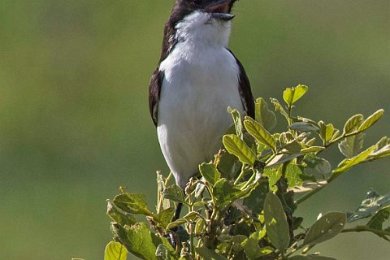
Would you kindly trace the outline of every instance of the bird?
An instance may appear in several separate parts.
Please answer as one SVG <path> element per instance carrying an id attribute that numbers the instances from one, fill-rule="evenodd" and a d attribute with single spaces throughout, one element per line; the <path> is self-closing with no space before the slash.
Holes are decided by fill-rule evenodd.
<path id="1" fill-rule="evenodd" d="M 165 25 L 161 55 L 158 65 L 152 75 L 149 86 L 149 107 L 151 116 L 157 131 L 158 139 L 163 156 L 179 187 L 184 189 L 189 179 L 199 173 L 199 164 L 212 159 L 214 155 L 222 146 L 222 136 L 233 123 L 231 116 L 228 112 L 228 107 L 237 109 L 240 113 L 254 117 L 254 101 L 248 77 L 242 64 L 228 47 L 232 21 L 235 16 L 231 13 L 233 5 L 237 0 L 176 0 L 168 20 Z"/>

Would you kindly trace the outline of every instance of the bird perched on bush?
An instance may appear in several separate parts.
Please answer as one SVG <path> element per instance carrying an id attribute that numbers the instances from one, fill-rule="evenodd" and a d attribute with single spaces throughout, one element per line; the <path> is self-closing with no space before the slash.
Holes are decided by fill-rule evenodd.
<path id="1" fill-rule="evenodd" d="M 165 26 L 161 57 L 157 68 L 152 75 L 149 90 L 149 104 L 151 116 L 157 129 L 158 138 L 163 155 L 179 186 L 184 188 L 190 178 L 198 173 L 198 164 L 211 159 L 221 146 L 221 137 L 232 124 L 231 116 L 227 111 L 228 107 L 236 108 L 240 112 L 250 116 L 254 116 L 254 108 L 253 99 L 248 78 L 241 63 L 227 47 L 231 29 L 231 22 L 235 15 L 230 13 L 235 0 L 177 0 L 174 6 L 170 17 Z"/>

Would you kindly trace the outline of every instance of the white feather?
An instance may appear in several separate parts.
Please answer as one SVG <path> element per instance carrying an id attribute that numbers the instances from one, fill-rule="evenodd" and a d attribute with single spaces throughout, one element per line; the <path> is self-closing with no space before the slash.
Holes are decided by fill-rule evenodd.
<path id="1" fill-rule="evenodd" d="M 243 112 L 243 108 L 238 89 L 239 68 L 234 57 L 226 48 L 230 32 L 230 22 L 222 22 L 211 18 L 210 14 L 197 11 L 187 17 L 177 25 L 177 31 L 176 36 L 179 40 L 172 52 L 160 65 L 159 69 L 164 72 L 164 79 L 162 85 L 158 110 L 158 124 L 157 129 L 160 146 L 167 163 L 179 186 L 184 187 L 190 177 L 198 173 L 198 165 L 202 162 L 212 159 L 213 154 L 220 148 L 222 136 L 232 123 L 231 117 L 227 111 L 228 106 L 233 107 Z"/>

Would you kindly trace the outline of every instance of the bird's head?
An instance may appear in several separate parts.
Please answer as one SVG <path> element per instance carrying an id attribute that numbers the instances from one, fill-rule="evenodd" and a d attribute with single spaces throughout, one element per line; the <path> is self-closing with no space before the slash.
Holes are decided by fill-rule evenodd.
<path id="1" fill-rule="evenodd" d="M 214 12 L 225 13 L 230 13 L 233 5 L 237 0 L 176 0 L 175 4 L 174 9 L 179 9 L 186 10 L 190 12 L 197 10 L 206 10 Z"/>
<path id="2" fill-rule="evenodd" d="M 231 22 L 234 16 L 231 12 L 232 7 L 236 0 L 177 0 L 167 25 L 171 27 L 174 32 L 173 36 L 179 40 L 187 41 L 185 40 L 201 40 L 205 42 L 209 42 L 211 44 L 220 44 L 227 45 L 230 32 Z"/>

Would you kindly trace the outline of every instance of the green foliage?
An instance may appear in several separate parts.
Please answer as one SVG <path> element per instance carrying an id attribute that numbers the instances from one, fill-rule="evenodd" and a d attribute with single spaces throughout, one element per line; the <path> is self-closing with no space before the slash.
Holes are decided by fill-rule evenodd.
<path id="1" fill-rule="evenodd" d="M 223 138 L 223 143 L 227 151 L 232 154 L 238 157 L 241 162 L 246 164 L 253 165 L 256 159 L 254 152 L 253 152 L 247 144 L 236 135 L 232 134 L 230 135 L 225 135 Z"/>
<path id="2" fill-rule="evenodd" d="M 113 241 L 112 241 L 108 243 L 105 249 L 104 256 L 104 260 L 125 260 L 127 259 L 127 255 L 128 253 L 126 249 L 121 243 Z"/>
<path id="3" fill-rule="evenodd" d="M 386 240 L 390 240 L 390 231 L 388 224 L 390 213 L 390 194 L 381 196 L 371 191 L 357 210 L 351 213 L 339 212 L 329 212 L 319 216 L 317 221 L 306 227 L 302 226 L 303 218 L 296 216 L 295 210 L 302 203 L 340 176 L 360 164 L 384 158 L 390 155 L 390 138 L 384 137 L 375 144 L 364 149 L 365 132 L 383 116 L 383 110 L 379 110 L 366 118 L 362 115 L 354 115 L 346 121 L 342 130 L 337 129 L 333 124 L 294 115 L 295 104 L 308 92 L 308 86 L 299 85 L 294 88 L 288 88 L 283 93 L 284 105 L 276 99 L 271 99 L 273 110 L 262 97 L 256 100 L 256 114 L 255 119 L 248 117 L 243 118 L 236 109 L 228 109 L 233 118 L 235 133 L 226 134 L 222 140 L 224 148 L 219 151 L 212 162 L 202 163 L 199 167 L 200 178 L 194 178 L 189 181 L 184 191 L 175 184 L 171 174 L 165 179 L 159 172 L 157 176 L 158 187 L 156 212 L 149 209 L 142 195 L 127 192 L 123 189 L 113 200 L 109 200 L 107 212 L 112 221 L 113 239 L 121 244 L 110 242 L 105 253 L 107 259 L 120 259 L 124 257 L 121 252 L 128 252 L 142 259 L 306 259 L 312 260 L 333 259 L 308 252 L 315 246 L 330 239 L 343 232 L 371 232 Z M 335 168 L 321 153 L 336 144 L 343 158 Z M 286 121 L 285 131 L 271 132 L 275 126 L 277 113 Z M 183 216 L 177 219 L 173 219 L 175 207 L 179 202 L 184 204 Z M 369 218 L 365 225 L 352 226 L 353 221 Z M 140 221 L 140 216 L 144 216 L 148 222 Z"/>
<path id="4" fill-rule="evenodd" d="M 320 217 L 312 226 L 309 230 L 303 242 L 304 245 L 314 245 L 330 239 L 337 235 L 337 234 L 341 232 L 346 222 L 346 214 L 339 212 L 332 212 Z"/>
<path id="5" fill-rule="evenodd" d="M 286 215 L 282 204 L 279 198 L 273 193 L 271 192 L 267 194 L 264 204 L 264 215 L 266 232 L 271 243 L 277 250 L 284 251 L 289 246 L 290 242 L 289 232 L 289 228 Z"/>

